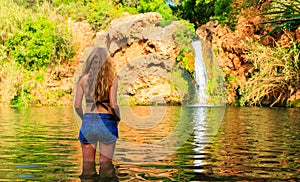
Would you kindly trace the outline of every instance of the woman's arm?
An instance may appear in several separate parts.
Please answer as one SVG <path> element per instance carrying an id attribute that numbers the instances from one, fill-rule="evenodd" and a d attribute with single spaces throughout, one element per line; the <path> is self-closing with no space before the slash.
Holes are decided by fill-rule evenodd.
<path id="1" fill-rule="evenodd" d="M 84 89 L 82 88 L 84 88 L 82 76 L 77 83 L 76 92 L 75 101 L 74 105 L 76 113 L 78 114 L 81 119 L 83 119 L 83 116 L 82 101 L 84 93 Z"/>

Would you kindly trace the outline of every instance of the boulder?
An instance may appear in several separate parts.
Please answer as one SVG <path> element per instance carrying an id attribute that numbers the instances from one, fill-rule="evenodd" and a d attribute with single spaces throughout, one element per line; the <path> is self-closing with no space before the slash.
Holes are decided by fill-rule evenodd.
<path id="1" fill-rule="evenodd" d="M 133 104 L 137 105 L 160 104 L 180 104 L 182 99 L 178 89 L 173 86 L 174 85 L 173 80 L 165 75 L 176 68 L 176 58 L 179 52 L 179 48 L 174 39 L 174 34 L 178 29 L 179 22 L 172 22 L 165 26 L 159 25 L 162 18 L 160 14 L 156 13 L 145 13 L 142 14 L 126 16 L 112 21 L 108 30 L 97 32 L 95 38 L 90 47 L 87 48 L 83 57 L 84 59 L 94 47 L 102 47 L 106 49 L 110 55 L 115 66 L 119 80 L 119 97 L 121 104 Z"/>

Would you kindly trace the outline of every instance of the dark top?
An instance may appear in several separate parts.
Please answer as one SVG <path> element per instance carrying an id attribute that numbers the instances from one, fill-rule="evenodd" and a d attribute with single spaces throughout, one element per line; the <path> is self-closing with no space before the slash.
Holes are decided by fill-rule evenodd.
<path id="1" fill-rule="evenodd" d="M 86 103 L 93 103 L 92 108 L 91 106 L 91 111 L 93 111 L 96 107 L 97 104 L 99 104 L 104 108 L 107 110 L 108 110 L 107 106 L 103 103 L 109 103 L 109 100 L 105 100 L 101 101 L 101 100 L 95 102 L 94 99 L 88 98 L 86 99 Z"/>

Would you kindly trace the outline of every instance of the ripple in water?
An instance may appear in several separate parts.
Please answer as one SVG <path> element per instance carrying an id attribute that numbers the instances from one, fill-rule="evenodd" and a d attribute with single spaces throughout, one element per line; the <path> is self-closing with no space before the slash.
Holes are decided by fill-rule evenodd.
<path id="1" fill-rule="evenodd" d="M 214 120 L 220 112 L 219 108 L 203 107 L 201 108 L 185 108 L 191 111 L 184 118 L 188 121 L 192 122 L 194 127 L 191 135 L 176 151 L 157 161 L 139 162 L 116 160 L 114 164 L 119 181 L 255 181 L 300 181 L 300 176 L 300 146 L 300 114 L 299 109 L 288 108 L 284 109 L 272 108 L 237 108 L 227 107 L 224 118 L 219 131 L 214 133 Z M 81 172 L 81 151 L 77 136 L 79 129 L 71 107 L 42 107 L 41 108 L 19 109 L 0 108 L 0 135 L 1 139 L 0 152 L 0 181 L 81 181 L 78 177 Z M 134 131 L 129 131 L 127 127 L 120 126 L 120 137 L 137 142 L 153 142 L 157 138 L 166 136 L 169 132 L 168 127 L 173 128 L 177 115 L 170 114 L 163 124 L 150 132 L 146 132 L 147 127 Z M 129 149 L 125 146 L 117 148 L 117 155 L 121 155 L 125 158 L 130 158 L 129 155 L 139 157 L 140 153 L 133 149 Z M 169 109 L 175 111 L 179 109 L 170 107 Z M 206 117 L 199 118 L 199 113 Z M 173 135 L 178 137 L 181 135 Z"/>

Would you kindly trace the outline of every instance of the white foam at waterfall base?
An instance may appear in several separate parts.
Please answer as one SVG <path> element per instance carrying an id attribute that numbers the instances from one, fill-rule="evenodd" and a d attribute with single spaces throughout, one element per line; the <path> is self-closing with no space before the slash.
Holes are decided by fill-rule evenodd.
<path id="1" fill-rule="evenodd" d="M 207 76 L 207 71 L 203 57 L 201 42 L 199 41 L 194 41 L 190 44 L 192 44 L 195 54 L 194 53 L 195 61 L 194 65 L 195 67 L 195 71 L 196 93 L 197 99 L 195 105 L 206 105 L 206 100 L 208 97 L 208 95 L 206 94 Z"/>

